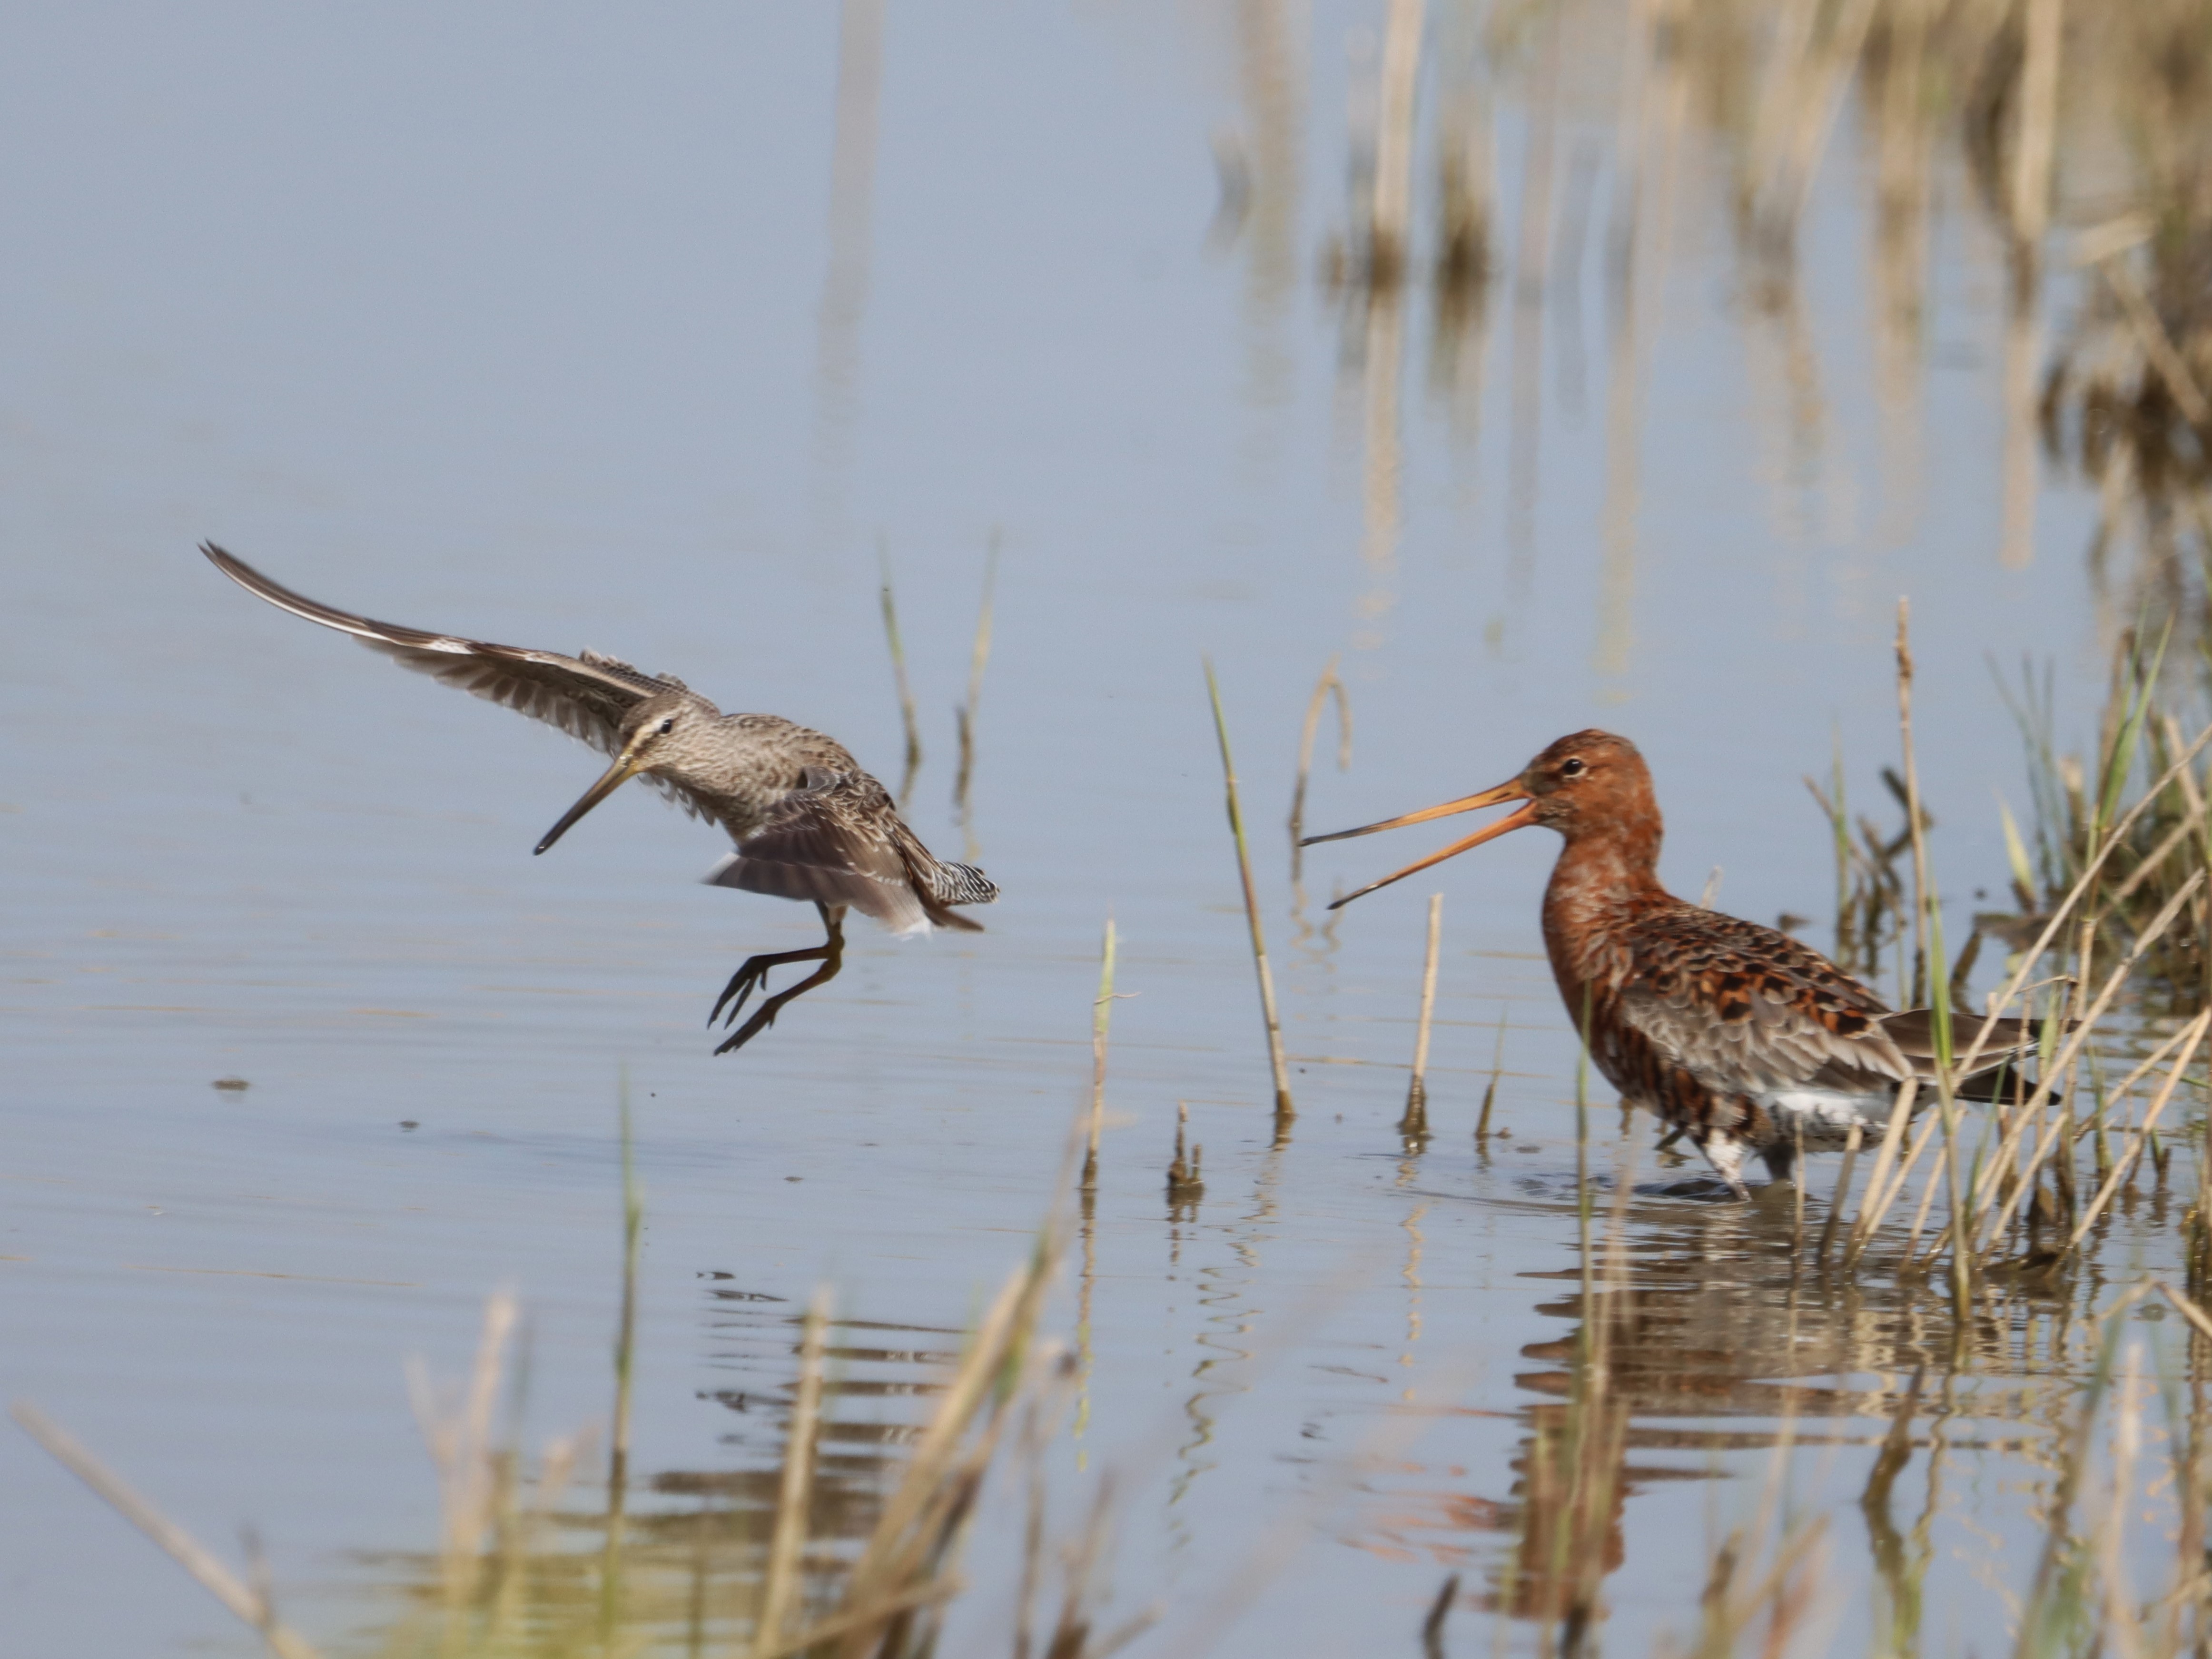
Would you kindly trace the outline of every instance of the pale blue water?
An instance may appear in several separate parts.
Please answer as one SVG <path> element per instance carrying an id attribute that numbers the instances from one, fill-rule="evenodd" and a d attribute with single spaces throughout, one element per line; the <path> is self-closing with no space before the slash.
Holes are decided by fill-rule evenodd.
<path id="1" fill-rule="evenodd" d="M 1561 732 L 1602 723 L 1644 746 L 1670 814 L 1667 872 L 1693 894 L 1724 866 L 1723 904 L 1816 915 L 1832 890 L 1824 831 L 1800 781 L 1840 735 L 1856 792 L 1895 753 L 1888 639 L 1899 592 L 1916 618 L 1923 763 L 1953 889 L 2003 879 L 1993 791 L 2023 799 L 2016 745 L 1984 660 L 2056 660 L 2062 708 L 2085 730 L 2105 644 L 2081 556 L 2092 505 L 2051 489 L 2027 568 L 2000 568 L 1995 266 L 1982 232 L 1941 238 L 1923 446 L 1923 496 L 1902 515 L 1879 461 L 1859 275 L 1864 224 L 1846 160 L 1830 167 L 1806 228 L 1826 436 L 1807 477 L 1782 471 L 1731 291 L 1723 232 L 1686 185 L 1674 273 L 1656 311 L 1632 589 L 1603 584 L 1603 187 L 1582 273 L 1586 387 L 1568 407 L 1553 306 L 1531 534 L 1509 536 L 1510 283 L 1494 298 L 1480 438 L 1471 447 L 1425 388 L 1425 301 L 1413 305 L 1403 380 L 1402 538 L 1387 562 L 1363 560 L 1361 415 L 1340 380 L 1337 319 L 1313 273 L 1323 231 L 1341 221 L 1340 41 L 1363 16 L 1318 9 L 1290 285 L 1273 315 L 1249 301 L 1249 246 L 1209 253 L 1210 130 L 1234 115 L 1229 46 L 1186 18 L 1085 8 L 890 9 L 862 283 L 830 283 L 836 18 L 830 10 L 112 7 L 22 16 L 0 59 L 0 1388 L 38 1401 L 199 1535 L 228 1552 L 242 1520 L 266 1540 L 288 1613 L 320 1637 L 374 1622 L 355 1552 L 422 1547 L 434 1537 L 435 1491 L 408 1418 L 400 1361 L 464 1366 L 489 1290 L 510 1284 L 534 1330 L 532 1424 L 544 1435 L 604 1415 L 617 1254 L 616 1097 L 626 1075 L 649 1215 L 637 1395 L 639 1467 L 755 1467 L 775 1451 L 711 1395 L 730 1386 L 717 1285 L 802 1302 L 820 1279 L 859 1315 L 956 1328 L 1024 1254 L 1084 1095 L 1101 924 L 1121 937 L 1085 1451 L 1092 1471 L 1165 1442 L 1135 1464 L 1115 1583 L 1130 1605 L 1162 1597 L 1172 1652 L 1264 1529 L 1303 1493 L 1322 1492 L 1303 1540 L 1219 1653 L 1405 1649 L 1446 1567 L 1474 1593 L 1512 1547 L 1504 1530 L 1549 1344 L 1574 1288 L 1571 1035 L 1534 952 L 1547 846 L 1526 836 L 1394 890 L 1301 935 L 1279 826 L 1314 678 L 1342 652 L 1357 720 L 1355 763 L 1316 769 L 1313 829 L 1364 822 L 1500 781 Z M 685 677 L 726 707 L 773 709 L 839 734 L 888 778 L 899 729 L 876 609 L 878 540 L 889 550 L 928 746 L 914 821 L 956 856 L 951 708 L 963 695 L 987 543 L 1003 544 L 972 834 L 1006 897 L 976 937 L 862 940 L 842 976 L 740 1057 L 715 1059 L 701 1024 L 712 993 L 751 950 L 805 941 L 795 908 L 694 884 L 721 849 L 639 789 L 623 792 L 549 854 L 528 849 L 598 769 L 559 736 L 389 666 L 254 602 L 192 551 L 214 538 L 311 596 L 415 624 L 553 647 L 596 647 Z M 246 1652 L 249 1644 L 182 1576 L 13 1431 L 0 1435 L 0 1653 Z M 1776 1223 L 1653 1200 L 1635 1212 L 1637 1248 L 1742 1267 L 1655 1340 L 1740 1353 L 1741 1379 L 1911 1366 L 1830 1306 L 1793 1343 L 1775 1313 Z M 1751 1482 L 1642 1481 L 1626 1501 L 1611 1637 L 1622 1651 L 1686 1629 L 1710 1507 L 1748 1509 Z M 1291 1146 L 1267 1150 L 1266 1066 L 1200 675 L 1209 653 L 1221 676 L 1267 902 L 1302 1113 Z M 1432 1113 L 1438 1139 L 1417 1167 L 1394 1133 L 1415 1007 L 1424 895 L 1447 893 Z M 1954 1466 L 1944 1524 L 2018 1580 L 2027 1528 L 1997 1453 Z M 1845 1582 L 1863 1580 L 1854 1497 L 1880 1413 L 1846 1420 L 1858 1450 L 1802 1453 L 1804 1501 L 1839 1504 Z M 1418 833 L 1308 854 L 1306 916 L 1432 843 Z M 1208 1193 L 1195 1221 L 1170 1227 L 1160 1197 L 1177 1100 L 1206 1146 Z M 1502 1012 L 1512 1130 L 1486 1163 L 1468 1140 Z M 1407 1401 L 1436 1419 L 1334 1492 L 1376 1424 Z M 996 1533 L 977 1548 L 986 1586 L 962 1630 L 993 1630 Z M 1684 1472 L 1763 1468 L 1765 1454 L 1674 1451 Z M 1987 1578 L 1960 1570 L 1962 1624 L 1996 1615 Z M 1504 124 L 1510 228 L 1522 129 Z"/>

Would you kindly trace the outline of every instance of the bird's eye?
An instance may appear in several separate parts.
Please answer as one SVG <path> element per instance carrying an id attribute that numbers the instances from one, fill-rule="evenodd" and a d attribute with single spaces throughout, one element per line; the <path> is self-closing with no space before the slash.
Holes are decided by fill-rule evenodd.
<path id="1" fill-rule="evenodd" d="M 1584 763 L 1577 758 L 1569 758 L 1561 763 L 1559 769 L 1561 775 L 1565 777 L 1576 777 L 1583 774 L 1587 769 Z"/>
<path id="2" fill-rule="evenodd" d="M 658 729 L 660 734 L 666 735 L 672 732 L 674 722 L 672 718 L 662 720 Z"/>

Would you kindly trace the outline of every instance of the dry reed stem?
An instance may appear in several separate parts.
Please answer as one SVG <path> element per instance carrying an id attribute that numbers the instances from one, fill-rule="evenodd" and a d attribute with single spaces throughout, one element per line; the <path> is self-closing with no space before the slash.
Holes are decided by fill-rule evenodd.
<path id="1" fill-rule="evenodd" d="M 1871 1217 L 1867 1224 L 1869 1241 L 1885 1217 L 1888 1210 L 1903 1193 L 1921 1156 L 1931 1143 L 1940 1125 L 1939 1120 L 1932 1116 L 1925 1120 L 1913 1139 L 1913 1143 L 1892 1177 L 1879 1205 L 1873 1206 Z"/>
<path id="2" fill-rule="evenodd" d="M 2136 963 L 2163 933 L 2203 881 L 2207 872 L 2200 869 L 2174 894 L 2128 954 L 2112 971 L 2091 1006 L 2079 1018 L 2015 1116 L 2015 1126 L 2025 1123 L 2051 1097 L 2054 1079 L 2064 1074 L 2084 1048 L 2099 1019 L 2108 1010 Z M 1965 1238 L 1970 1249 L 1982 1231 L 1978 1218 L 1985 1211 L 1996 1178 L 1997 1161 L 1993 1160 L 1967 1218 L 1970 1229 Z M 1990 1231 L 1996 1237 L 2021 1200 L 2024 1187 L 2017 1188 L 2001 1209 L 1997 1225 Z M 2055 1135 L 2044 1140 L 2023 1176 L 2023 1182 L 2033 1177 L 2055 1140 Z"/>
<path id="3" fill-rule="evenodd" d="M 879 538 L 880 605 L 901 712 L 904 738 L 903 775 L 897 799 L 902 807 L 905 804 L 922 761 L 922 748 L 915 702 L 911 688 L 897 618 L 887 542 Z"/>
<path id="4" fill-rule="evenodd" d="M 2188 812 L 2111 894 L 2094 918 L 2099 922 L 2112 915 L 2164 862 L 2188 836 L 2197 830 L 2203 823 L 2209 803 L 2200 798 L 2195 799 Z"/>
<path id="5" fill-rule="evenodd" d="M 2146 356 L 2186 417 L 2200 429 L 2212 422 L 2212 405 L 2133 273 L 2118 258 L 2109 258 L 2101 263 L 2102 272 L 2127 313 Z"/>
<path id="6" fill-rule="evenodd" d="M 1298 764 L 1288 824 L 1291 848 L 1292 878 L 1296 880 L 1302 866 L 1304 813 L 1314 751 L 1322 715 L 1330 696 L 1334 696 L 1339 720 L 1338 770 L 1346 772 L 1351 764 L 1352 731 L 1347 690 L 1338 672 L 1339 654 L 1333 654 L 1317 680 L 1304 718 L 1298 753 Z"/>
<path id="7" fill-rule="evenodd" d="M 855 1589 L 867 1587 L 897 1549 L 900 1539 L 927 1504 L 957 1450 L 958 1438 L 982 1402 L 987 1388 L 996 1380 L 999 1362 L 1011 1331 L 1032 1291 L 1019 1271 L 1007 1281 L 987 1312 L 968 1353 L 917 1445 L 902 1479 L 884 1506 L 875 1533 L 854 1570 L 851 1583 Z"/>
<path id="8" fill-rule="evenodd" d="M 1833 1243 L 1844 1207 L 1848 1200 L 1854 1168 L 1862 1144 L 1863 1125 L 1856 1120 L 1849 1126 L 1844 1158 L 1815 1254 L 1817 1261 L 1825 1261 Z M 1796 1184 L 1802 1189 L 1803 1173 L 1802 1167 L 1796 1170 Z"/>
<path id="9" fill-rule="evenodd" d="M 1005 1409 L 1039 1358 L 1032 1338 L 1037 1316 L 1065 1245 L 1057 1220 L 1041 1238 L 1029 1265 L 1012 1274 L 988 1310 L 944 1394 L 848 1581 L 839 1619 L 851 1619 L 839 1651 L 852 1659 L 870 1650 L 872 1627 L 938 1596 L 927 1595 L 915 1601 L 918 1580 L 944 1580 L 973 1509 L 973 1500 L 1012 1412 Z M 977 1417 L 994 1396 L 999 1404 L 963 1452 L 963 1443 Z"/>
<path id="10" fill-rule="evenodd" d="M 1902 1255 L 1902 1266 L 1908 1271 L 1912 1268 L 1920 1238 L 1933 1209 L 1933 1205 L 1940 1183 L 1931 1177 L 1924 1185 L 1920 1202 L 1910 1230 Z M 1925 1144 L 1933 1144 L 1935 1132 L 1941 1128 L 1941 1119 L 1930 1117 Z M 1929 1259 L 1932 1259 L 1935 1249 L 1931 1247 Z M 1919 1264 L 1924 1268 L 1925 1261 Z"/>
<path id="11" fill-rule="evenodd" d="M 1291 1097 L 1271 972 L 1267 955 L 1258 898 L 1250 864 L 1230 742 L 1214 672 L 1209 659 L 1204 668 L 1224 775 L 1226 808 L 1236 849 L 1269 1049 L 1278 1133 L 1297 1115 Z"/>
<path id="12" fill-rule="evenodd" d="M 1908 1078 L 1900 1084 L 1876 1157 L 1844 1258 L 1847 1268 L 1855 1261 L 1895 1195 L 1885 1185 L 1911 1115 L 1919 1085 L 1917 1078 Z M 1900 1186 L 1905 1172 L 1900 1170 L 1898 1177 Z"/>
<path id="13" fill-rule="evenodd" d="M 1502 1077 L 1503 1048 L 1507 1024 L 1508 1012 L 1502 1007 L 1498 1025 L 1498 1036 L 1493 1056 L 1493 1065 L 1480 1109 L 1474 1137 L 1479 1146 L 1487 1138 L 1498 1084 Z"/>
<path id="14" fill-rule="evenodd" d="M 2025 27 L 2020 98 L 2020 125 L 2016 138 L 2010 207 L 2018 246 L 2031 258 L 2041 241 L 2048 222 L 2056 124 L 2062 23 L 2062 0 L 2025 0 Z"/>
<path id="15" fill-rule="evenodd" d="M 488 1297 L 477 1351 L 459 1411 L 444 1414 L 420 1357 L 410 1356 L 404 1367 L 411 1407 L 436 1470 L 441 1492 L 441 1560 L 447 1603 L 459 1604 L 472 1593 L 481 1565 L 483 1536 L 490 1522 L 497 1495 L 495 1464 L 490 1444 L 490 1421 L 502 1372 L 505 1348 L 519 1320 L 519 1307 L 512 1293 L 503 1290 Z"/>
<path id="16" fill-rule="evenodd" d="M 622 1290 L 615 1353 L 616 1393 L 610 1435 L 607 1516 L 602 1584 L 603 1620 L 611 1632 L 620 1613 L 622 1550 L 626 1514 L 635 1361 L 638 1270 L 643 1216 L 643 1200 L 635 1173 L 630 1113 L 625 1075 L 620 1109 L 623 1247 Z"/>
<path id="17" fill-rule="evenodd" d="M 30 1401 L 24 1400 L 11 1406 L 11 1417 L 45 1449 L 172 1558 L 240 1621 L 255 1629 L 270 1651 L 283 1659 L 318 1659 L 318 1649 L 279 1620 L 264 1588 L 250 1588 L 237 1578 L 222 1561 L 163 1515 Z"/>
<path id="18" fill-rule="evenodd" d="M 2123 1659 L 2131 1659 L 2143 1651 L 2139 1617 L 2129 1587 L 2122 1549 L 2135 1463 L 2142 1445 L 2142 1344 L 2137 1340 L 2129 1343 L 2117 1385 L 2118 1401 L 2112 1431 L 2111 1491 L 2096 1543 L 2105 1621 L 2100 1634 Z"/>
<path id="19" fill-rule="evenodd" d="M 2067 1254 L 2075 1251 L 2119 1187 L 2122 1179 L 2139 1157 L 2154 1125 L 2179 1085 L 2212 1025 L 2212 1008 L 2208 1008 L 2185 1028 L 2186 1044 L 2148 1108 L 2127 1150 L 2113 1161 L 2110 1174 L 2082 1215 L 2065 1248 Z"/>
<path id="20" fill-rule="evenodd" d="M 968 1587 L 965 1580 L 954 1574 L 884 1596 L 866 1606 L 829 1615 L 801 1632 L 753 1656 L 751 1659 L 785 1659 L 836 1638 L 867 1632 L 901 1615 L 953 1599 Z"/>
<path id="21" fill-rule="evenodd" d="M 826 1287 L 817 1290 L 804 1319 L 799 1351 L 799 1373 L 791 1417 L 787 1429 L 785 1455 L 759 1612 L 756 1620 L 752 1659 L 763 1659 L 779 1645 L 799 1589 L 801 1562 L 808 1534 L 809 1510 L 823 1385 L 823 1356 L 832 1297 Z"/>
<path id="22" fill-rule="evenodd" d="M 1374 288 L 1392 288 L 1402 278 L 1409 242 L 1415 102 L 1425 9 L 1424 0 L 1389 0 L 1384 24 L 1375 138 L 1375 175 L 1370 201 L 1366 279 Z"/>
<path id="23" fill-rule="evenodd" d="M 2035 966 L 2114 851 L 2124 843 L 2129 830 L 2212 739 L 2212 724 L 2208 724 L 2107 834 L 2102 846 L 2081 872 L 2021 959 L 2009 981 L 1990 1000 L 1990 1022 L 1985 1023 L 1954 1069 L 1959 1075 L 1968 1075 L 1995 1028 L 1994 1021 L 2020 995 Z"/>
<path id="24" fill-rule="evenodd" d="M 2049 210 L 2059 45 L 2060 0 L 2024 0 L 2025 40 L 2019 96 L 2020 113 L 2005 211 L 2010 225 L 2012 277 L 2008 297 L 2002 374 L 2001 501 L 2000 562 L 2006 568 L 2022 568 L 2032 562 L 2034 547 L 2039 458 L 2036 381 L 2043 351 L 2039 282 L 2041 250 Z"/>
<path id="25" fill-rule="evenodd" d="M 1172 1204 L 1191 1204 L 1203 1194 L 1202 1147 L 1189 1142 L 1188 1101 L 1177 1102 L 1177 1125 L 1173 1158 L 1167 1173 L 1166 1187 L 1168 1197 Z"/>
<path id="26" fill-rule="evenodd" d="M 1417 1038 L 1407 1104 L 1408 1119 L 1419 1115 L 1425 1123 L 1426 1095 L 1425 1075 L 1428 1060 L 1438 969 L 1443 894 L 1431 895 L 1428 909 L 1424 976 L 1417 1028 Z"/>
<path id="27" fill-rule="evenodd" d="M 2063 1136 L 2069 1146 L 2089 1131 L 2080 1127 L 2071 1134 L 2065 1134 L 2070 1119 L 2060 1112 L 2039 1135 L 2028 1155 L 2028 1170 L 1997 1210 L 1997 1218 L 1989 1229 L 1989 1249 L 2002 1238 L 2017 1206 L 2027 1201 L 2027 1185 L 2042 1169 Z M 2182 1026 L 2139 1061 L 2111 1094 L 2111 1099 L 2122 1099 L 2190 1035 L 2190 1026 Z M 2008 1164 L 2017 1151 L 2017 1135 L 2027 1127 L 2031 1113 L 2022 1108 L 2013 1121 L 2013 1129 L 1997 1151 L 1997 1164 Z"/>
<path id="28" fill-rule="evenodd" d="M 1803 1245 L 1805 1211 L 1805 1194 L 1803 1176 L 1805 1154 L 1803 1127 L 1802 1118 L 1795 1127 L 1792 1192 L 1793 1224 L 1791 1247 L 1791 1268 L 1794 1276 Z"/>
<path id="29" fill-rule="evenodd" d="M 981 605 L 972 648 L 966 700 L 955 712 L 958 744 L 958 763 L 954 792 L 954 805 L 964 821 L 967 813 L 975 756 L 975 731 L 981 688 L 992 642 L 995 581 L 1001 540 L 1000 532 L 994 529 L 988 546 Z"/>
<path id="30" fill-rule="evenodd" d="M 1899 598 L 1894 646 L 1907 825 L 1911 842 L 1915 892 L 1915 939 L 1917 959 L 1925 964 L 1929 985 L 1938 989 L 1931 999 L 1932 1028 L 1938 1072 L 1936 1103 L 1944 1138 L 1943 1162 L 1950 1211 L 1954 1218 L 1962 1213 L 1954 1076 L 1944 1065 L 1951 1054 L 1948 967 L 1943 959 L 1940 903 L 1929 871 L 1912 726 L 1913 659 L 1909 639 L 1910 600 Z M 1956 1315 L 1963 1320 L 1970 1291 L 1968 1252 L 1955 1249 L 1953 1255 L 1953 1290 Z"/>
<path id="31" fill-rule="evenodd" d="M 1106 921 L 1103 939 L 1099 986 L 1093 1006 L 1092 1049 L 1094 1063 L 1087 1149 L 1080 1184 L 1084 1192 L 1094 1191 L 1097 1187 L 1100 1140 L 1103 1126 L 1109 1028 L 1114 991 L 1116 951 L 1115 924 L 1110 916 Z"/>
<path id="32" fill-rule="evenodd" d="M 2164 1281 L 2153 1279 L 2150 1283 L 2150 1288 L 2162 1296 L 2208 1340 L 2212 1340 L 2212 1318 L 2191 1299 Z"/>
<path id="33" fill-rule="evenodd" d="M 1946 1077 L 1969 1075 L 1996 1026 L 1996 1019 L 2021 994 L 2036 964 L 2133 825 L 2176 779 L 2184 775 L 2198 752 L 2212 741 L 2212 725 L 2206 726 L 2103 838 L 2103 842 L 2063 898 L 2006 984 L 1989 999 L 1990 1015 Z M 2050 1096 L 2052 1077 L 2063 1075 L 2133 965 L 2164 931 L 2206 874 L 2199 870 L 2167 903 L 2115 971 L 2093 1008 L 2075 1020 L 2073 1032 L 2018 1116 L 2022 1121 Z M 1920 825 L 1917 813 L 1908 812 L 1917 838 Z M 1901 667 L 1900 694 L 1907 697 L 1905 671 Z M 1916 1222 L 1912 1236 L 1916 1245 L 1922 1222 Z M 1923 1200 L 1921 1214 L 1923 1222 L 1929 1206 Z M 1905 608 L 1900 604 L 1900 638 Z"/>

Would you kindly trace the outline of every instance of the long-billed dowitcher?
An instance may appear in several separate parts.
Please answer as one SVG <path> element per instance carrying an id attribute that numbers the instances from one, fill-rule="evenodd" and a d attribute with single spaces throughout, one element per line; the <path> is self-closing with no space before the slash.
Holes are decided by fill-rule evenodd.
<path id="1" fill-rule="evenodd" d="M 574 657 L 396 626 L 334 609 L 288 590 L 210 543 L 201 550 L 226 575 L 271 605 L 353 636 L 409 668 L 559 727 L 611 758 L 611 764 L 535 847 L 541 854 L 626 780 L 640 775 L 687 812 L 720 825 L 737 848 L 707 877 L 709 884 L 815 903 L 826 929 L 821 946 L 749 957 L 716 999 L 708 1023 L 734 1024 L 757 988 L 765 998 L 744 1024 L 719 1045 L 717 1054 L 743 1047 L 795 998 L 835 977 L 842 964 L 843 915 L 854 908 L 902 935 L 937 927 L 981 931 L 951 907 L 993 902 L 998 890 L 976 867 L 937 860 L 900 817 L 888 793 L 833 738 L 772 714 L 724 714 L 676 678 L 645 673 L 626 662 L 587 650 Z M 803 961 L 822 963 L 808 978 L 774 995 L 764 995 L 771 969 Z"/>
<path id="2" fill-rule="evenodd" d="M 1507 784 L 1381 823 L 1308 839 L 1308 843 L 1359 836 L 1511 801 L 1528 804 L 1470 836 L 1336 902 L 1332 909 L 1507 832 L 1537 824 L 1559 831 L 1565 843 L 1545 894 L 1541 924 L 1556 984 L 1600 1071 L 1627 1099 L 1687 1134 L 1738 1198 L 1747 1194 L 1741 1169 L 1755 1151 L 1776 1180 L 1793 1179 L 1797 1146 L 1826 1151 L 1846 1144 L 1851 1125 L 1885 1127 L 1905 1079 L 1932 1079 L 1936 1063 L 1929 1011 L 1890 1012 L 1869 988 L 1790 936 L 1672 896 L 1656 873 L 1662 825 L 1645 761 L 1630 741 L 1589 729 L 1556 740 Z M 2000 1020 L 1974 1076 L 1986 1086 L 2027 1041 L 2021 1021 Z M 1960 1043 L 1972 1043 L 1982 1022 L 1965 1014 L 1953 1017 Z"/>

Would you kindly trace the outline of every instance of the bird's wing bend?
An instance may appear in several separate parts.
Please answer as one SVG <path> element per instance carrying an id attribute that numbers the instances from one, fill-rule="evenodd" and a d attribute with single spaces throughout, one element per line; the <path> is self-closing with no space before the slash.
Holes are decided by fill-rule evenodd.
<path id="1" fill-rule="evenodd" d="M 931 926 L 978 932 L 981 925 L 952 913 L 947 904 L 988 902 L 997 890 L 970 866 L 942 865 L 904 828 L 884 786 L 865 772 L 838 772 L 809 767 L 803 787 L 784 795 L 763 824 L 708 877 L 708 883 L 778 896 L 854 908 L 899 934 L 925 931 Z M 963 883 L 949 877 L 955 870 L 973 879 Z"/>
<path id="2" fill-rule="evenodd" d="M 1892 1090 L 1914 1070 L 1882 1023 L 1887 1012 L 1869 990 L 1808 947 L 1777 931 L 1685 904 L 1643 920 L 1633 930 L 1634 969 L 1621 997 L 1621 1018 L 1665 1055 L 1711 1087 L 1750 1093 L 1808 1087 L 1856 1093 Z"/>
<path id="3" fill-rule="evenodd" d="M 651 696 L 688 690 L 678 679 L 645 673 L 625 662 L 587 651 L 575 657 L 434 633 L 374 620 L 326 606 L 287 589 L 211 543 L 201 550 L 217 568 L 246 590 L 292 614 L 348 634 L 404 666 L 558 727 L 607 755 L 617 751 L 622 716 L 635 704 Z M 699 811 L 698 804 L 666 790 L 689 810 Z"/>

